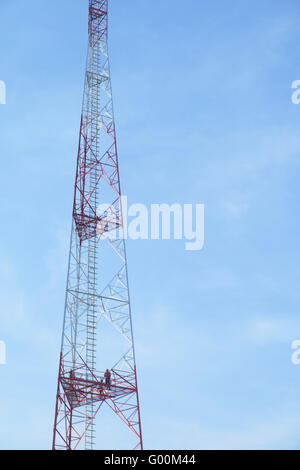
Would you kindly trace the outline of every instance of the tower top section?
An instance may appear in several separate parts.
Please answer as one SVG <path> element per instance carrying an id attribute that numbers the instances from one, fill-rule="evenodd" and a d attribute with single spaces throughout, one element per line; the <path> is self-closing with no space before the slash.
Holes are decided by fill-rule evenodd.
<path id="1" fill-rule="evenodd" d="M 108 21 L 108 0 L 89 0 L 89 41 L 90 47 L 94 47 L 95 44 L 100 41 L 107 41 Z"/>

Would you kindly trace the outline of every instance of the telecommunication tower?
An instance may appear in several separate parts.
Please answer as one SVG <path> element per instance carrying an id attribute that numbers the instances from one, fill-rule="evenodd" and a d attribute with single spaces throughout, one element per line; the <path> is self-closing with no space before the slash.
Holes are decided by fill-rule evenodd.
<path id="1" fill-rule="evenodd" d="M 134 343 L 132 325 L 125 244 L 117 147 L 108 51 L 108 0 L 89 0 L 89 38 L 76 174 L 75 182 L 73 214 L 62 341 L 59 369 L 53 440 L 53 450 L 93 450 L 95 446 L 96 418 L 106 406 L 126 425 L 134 440 L 136 450 L 143 448 Z M 112 330 L 117 332 L 107 359 L 105 348 L 99 349 L 97 343 L 102 324 L 107 319 Z M 117 360 L 113 363 L 106 363 L 114 355 Z M 106 345 L 110 338 L 108 331 L 105 336 Z M 105 366 L 98 372 L 98 362 Z M 106 367 L 110 373 L 105 373 Z"/>

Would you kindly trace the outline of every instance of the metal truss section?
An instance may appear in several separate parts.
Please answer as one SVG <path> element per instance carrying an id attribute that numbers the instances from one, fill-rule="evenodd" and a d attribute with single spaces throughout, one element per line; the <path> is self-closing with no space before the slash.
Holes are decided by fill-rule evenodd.
<path id="1" fill-rule="evenodd" d="M 108 0 L 89 0 L 89 42 L 79 140 L 74 196 L 73 214 L 62 343 L 59 370 L 53 442 L 53 449 L 75 450 L 80 449 L 92 450 L 95 446 L 95 418 L 104 406 L 108 406 L 120 419 L 136 439 L 135 450 L 143 448 L 136 368 L 128 279 L 126 252 L 123 230 L 119 170 L 107 41 Z M 115 366 L 111 365 L 111 385 L 105 385 L 104 372 L 97 371 L 97 335 L 104 317 L 119 334 L 121 351 L 125 340 L 126 348 Z M 110 282 L 104 282 L 113 265 L 115 270 Z M 110 256 L 102 257 L 102 250 L 105 245 Z M 111 234 L 118 234 L 118 238 L 112 239 Z"/>

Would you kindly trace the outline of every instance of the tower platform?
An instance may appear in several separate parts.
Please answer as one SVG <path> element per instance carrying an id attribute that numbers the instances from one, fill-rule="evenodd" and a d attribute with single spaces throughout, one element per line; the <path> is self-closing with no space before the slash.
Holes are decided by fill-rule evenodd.
<path id="1" fill-rule="evenodd" d="M 116 371 L 111 371 L 111 377 L 110 386 L 105 383 L 104 373 L 92 374 L 87 375 L 77 370 L 72 369 L 66 374 L 62 374 L 61 379 L 61 383 L 66 396 L 71 407 L 73 409 L 90 404 L 96 403 L 110 399 L 114 400 L 136 392 L 136 388 L 129 382 L 130 376 L 124 377 Z"/>

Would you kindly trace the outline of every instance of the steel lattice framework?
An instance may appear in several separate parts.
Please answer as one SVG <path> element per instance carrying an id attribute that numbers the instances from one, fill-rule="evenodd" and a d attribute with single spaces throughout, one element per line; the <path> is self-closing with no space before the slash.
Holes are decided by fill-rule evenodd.
<path id="1" fill-rule="evenodd" d="M 95 418 L 103 406 L 107 406 L 125 423 L 136 438 L 136 449 L 143 449 L 134 345 L 132 327 L 125 242 L 123 234 L 123 224 L 119 170 L 107 41 L 108 37 L 108 0 L 89 0 L 89 41 L 76 175 L 71 239 L 65 309 L 62 343 L 59 371 L 53 442 L 53 450 L 93 449 L 95 445 Z M 105 317 L 116 330 L 126 347 L 117 363 L 111 369 L 111 386 L 103 384 L 103 372 L 97 372 L 97 333 L 100 322 Z M 104 283 L 106 270 L 110 271 L 113 265 L 114 272 L 110 281 Z M 102 259 L 101 251 L 105 244 L 110 254 Z M 98 271 L 98 261 L 101 266 Z"/>

